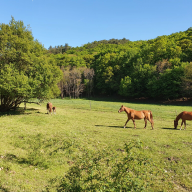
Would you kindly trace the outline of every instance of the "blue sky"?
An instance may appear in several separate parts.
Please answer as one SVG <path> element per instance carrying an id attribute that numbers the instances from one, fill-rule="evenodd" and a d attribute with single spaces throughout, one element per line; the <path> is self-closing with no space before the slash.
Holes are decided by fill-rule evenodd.
<path id="1" fill-rule="evenodd" d="M 169 35 L 173 33 L 186 30 L 190 27 L 192 27 L 192 0 L 0 0 L 0 23 L 4 23 L 9 24 L 12 15 L 16 21 L 21 20 L 23 21 L 25 26 L 30 25 L 34 38 L 44 45 L 45 48 L 49 48 L 49 46 L 65 45 L 67 42 L 71 47 L 81 46 L 89 42 L 104 40 L 108 40 L 113 38 L 118 39 L 126 38 L 132 41 L 153 39 L 162 35 Z"/>

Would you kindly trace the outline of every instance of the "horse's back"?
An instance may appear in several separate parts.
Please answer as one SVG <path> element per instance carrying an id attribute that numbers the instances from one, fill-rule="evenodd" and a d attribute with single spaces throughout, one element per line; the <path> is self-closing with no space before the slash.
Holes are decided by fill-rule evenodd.
<path id="1" fill-rule="evenodd" d="M 144 111 L 141 111 L 131 110 L 131 116 L 133 116 L 135 120 L 136 119 L 144 119 L 145 115 L 143 112 Z"/>
<path id="2" fill-rule="evenodd" d="M 144 114 L 145 118 L 150 119 L 152 118 L 152 112 L 149 110 L 142 110 L 142 111 Z"/>
<path id="3" fill-rule="evenodd" d="M 182 113 L 182 117 L 180 117 L 184 120 L 192 120 L 192 112 L 183 111 Z"/>

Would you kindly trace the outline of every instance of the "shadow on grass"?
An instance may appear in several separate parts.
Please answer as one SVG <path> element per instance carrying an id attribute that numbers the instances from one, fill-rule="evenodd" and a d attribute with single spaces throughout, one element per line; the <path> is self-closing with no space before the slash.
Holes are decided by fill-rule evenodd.
<path id="1" fill-rule="evenodd" d="M 164 127 L 160 129 L 171 130 L 176 131 L 181 129 L 170 128 Z"/>
<path id="2" fill-rule="evenodd" d="M 8 153 L 7 155 L 6 153 L 5 160 L 7 161 L 16 163 L 21 164 L 23 164 L 35 166 L 47 169 L 48 167 L 49 166 L 45 163 L 45 159 L 38 159 L 38 156 L 37 159 L 32 158 L 30 159 L 29 157 L 29 159 L 17 157 L 16 155 Z"/>
<path id="3" fill-rule="evenodd" d="M 84 99 L 96 101 L 113 102 L 118 102 L 122 104 L 125 103 L 143 104 L 150 104 L 164 106 L 170 105 L 175 106 L 192 106 L 192 98 L 188 98 L 184 100 L 185 99 L 181 98 L 173 100 L 163 100 L 157 99 L 143 98 L 136 98 L 134 99 L 126 98 L 119 96 L 106 96 L 104 97 L 100 96 L 101 97 L 97 96 L 98 97 L 85 98 L 81 98 Z"/>
<path id="4" fill-rule="evenodd" d="M 15 155 L 13 154 L 7 153 L 5 157 L 5 160 L 8 161 L 12 162 L 16 162 L 20 164 L 29 164 L 29 160 L 28 162 L 27 160 L 23 158 L 19 158 Z"/>
<path id="5" fill-rule="evenodd" d="M 124 130 L 124 127 L 122 126 L 114 126 L 100 125 L 94 125 L 97 127 L 103 127 L 116 128 L 123 128 Z M 132 127 L 126 127 L 125 129 L 131 128 L 135 129 Z"/>
<path id="6" fill-rule="evenodd" d="M 38 111 L 38 109 L 33 108 L 29 108 L 25 110 L 21 108 L 19 108 L 15 110 L 11 110 L 6 112 L 0 112 L 0 117 L 3 116 L 8 116 L 15 115 L 13 116 L 18 115 L 24 115 L 22 114 L 28 115 L 32 113 L 32 111 L 37 111 L 36 113 L 41 113 L 39 112 Z"/>
<path id="7" fill-rule="evenodd" d="M 174 129 L 176 128 L 160 128 L 163 129 L 168 130 L 179 131 L 192 131 L 189 127 L 189 129 L 186 128 L 186 130 L 183 129 L 185 128 L 183 128 L 180 130 L 180 128 Z"/>
<path id="8" fill-rule="evenodd" d="M 11 192 L 9 190 L 3 187 L 2 186 L 0 182 L 0 191 L 7 192 Z"/>

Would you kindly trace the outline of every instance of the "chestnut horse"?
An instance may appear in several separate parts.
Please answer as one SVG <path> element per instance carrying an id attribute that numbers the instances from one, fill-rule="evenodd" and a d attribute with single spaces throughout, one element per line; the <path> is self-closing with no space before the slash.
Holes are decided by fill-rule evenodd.
<path id="1" fill-rule="evenodd" d="M 146 129 L 147 123 L 147 119 L 151 124 L 153 130 L 155 128 L 153 127 L 154 125 L 152 113 L 150 110 L 145 110 L 137 111 L 133 109 L 129 108 L 126 107 L 122 105 L 118 112 L 121 113 L 119 112 L 125 111 L 127 114 L 128 118 L 124 126 L 125 129 L 126 125 L 130 119 L 133 121 L 134 127 L 136 130 L 135 119 L 144 119 L 145 123 L 145 125 L 144 129 Z"/>
<path id="2" fill-rule="evenodd" d="M 47 114 L 51 113 L 52 115 L 52 103 L 48 102 L 47 105 Z"/>
<path id="3" fill-rule="evenodd" d="M 184 112 L 182 112 L 178 115 L 174 121 L 174 128 L 176 129 L 178 125 L 178 122 L 181 118 L 182 120 L 180 130 L 182 129 L 183 122 L 185 125 L 184 131 L 186 128 L 186 120 L 192 120 L 192 112 L 182 111 Z"/>

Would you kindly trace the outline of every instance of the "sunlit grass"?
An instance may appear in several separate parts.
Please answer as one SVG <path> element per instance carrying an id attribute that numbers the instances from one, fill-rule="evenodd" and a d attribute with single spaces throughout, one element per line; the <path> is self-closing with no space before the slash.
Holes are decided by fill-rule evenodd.
<path id="1" fill-rule="evenodd" d="M 73 164 L 78 156 L 86 151 L 94 151 L 106 149 L 111 151 L 111 154 L 119 153 L 119 151 L 123 151 L 125 143 L 128 143 L 134 140 L 139 140 L 143 143 L 143 147 L 146 155 L 160 169 L 165 170 L 168 180 L 173 186 L 167 186 L 160 180 L 155 184 L 151 181 L 153 191 L 161 191 L 169 189 L 169 191 L 188 191 L 192 190 L 192 178 L 191 174 L 192 168 L 192 153 L 191 148 L 192 144 L 191 140 L 192 132 L 192 122 L 187 121 L 187 130 L 178 130 L 173 129 L 173 121 L 178 113 L 185 110 L 192 111 L 190 106 L 176 106 L 156 104 L 150 104 L 128 103 L 79 99 L 75 100 L 63 99 L 50 100 L 57 109 L 57 115 L 46 115 L 46 102 L 40 106 L 33 104 L 27 104 L 27 109 L 24 113 L 21 108 L 25 107 L 21 105 L 20 112 L 9 114 L 1 114 L 0 121 L 1 125 L 0 146 L 0 178 L 0 191 L 44 191 L 48 185 L 50 188 L 50 180 L 64 175 Z M 138 110 L 148 109 L 152 111 L 155 125 L 152 131 L 150 122 L 144 130 L 144 120 L 136 120 L 137 129 L 135 129 L 131 120 L 127 125 L 127 129 L 122 129 L 127 118 L 126 113 L 118 113 L 118 110 L 122 104 L 128 107 Z"/>

